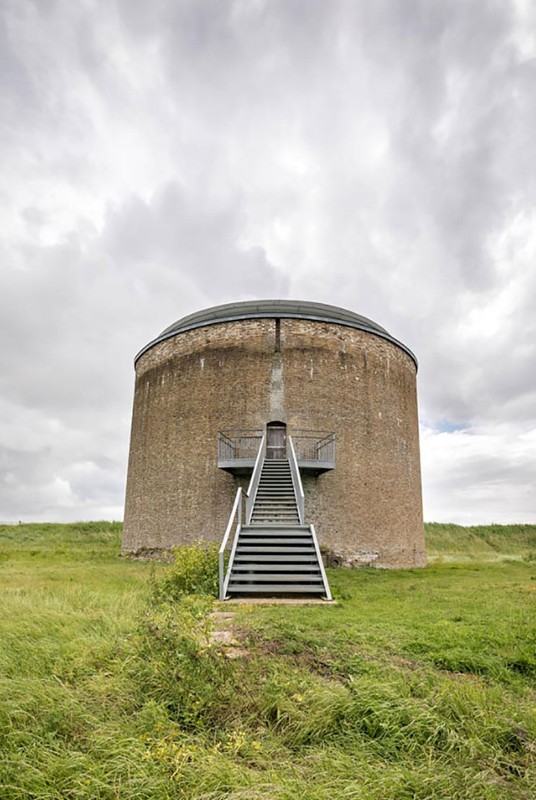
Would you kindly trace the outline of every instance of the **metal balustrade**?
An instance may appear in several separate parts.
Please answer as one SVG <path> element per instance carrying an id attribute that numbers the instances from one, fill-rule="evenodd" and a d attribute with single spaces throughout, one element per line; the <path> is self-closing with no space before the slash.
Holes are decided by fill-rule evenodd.
<path id="1" fill-rule="evenodd" d="M 241 463 L 245 466 L 253 466 L 263 437 L 263 432 L 258 430 L 251 430 L 231 429 L 218 432 L 218 466 L 223 467 L 237 465 Z"/>
<path id="2" fill-rule="evenodd" d="M 218 467 L 231 470 L 243 468 L 253 468 L 263 439 L 263 431 L 259 430 L 235 429 L 229 429 L 218 432 Z M 291 435 L 297 462 L 300 468 L 322 471 L 335 468 L 335 449 L 336 437 L 334 432 L 307 430 L 300 430 L 294 431 L 290 429 L 286 432 Z"/>
<path id="3" fill-rule="evenodd" d="M 309 431 L 299 430 L 292 433 L 292 440 L 297 461 L 299 466 L 303 468 L 308 466 L 313 468 L 317 465 L 325 469 L 331 469 L 335 467 L 335 433 L 331 432 L 308 430 Z"/>

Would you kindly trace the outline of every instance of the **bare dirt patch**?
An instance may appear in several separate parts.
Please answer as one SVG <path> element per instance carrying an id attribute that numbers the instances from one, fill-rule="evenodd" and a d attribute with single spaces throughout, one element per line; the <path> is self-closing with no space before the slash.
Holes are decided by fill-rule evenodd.
<path id="1" fill-rule="evenodd" d="M 248 654 L 248 650 L 244 647 L 243 636 L 243 632 L 238 630 L 233 626 L 233 622 L 236 615 L 235 612 L 229 612 L 215 611 L 210 614 L 211 630 L 209 640 L 210 644 L 217 647 L 227 658 L 234 659 L 243 657 Z"/>

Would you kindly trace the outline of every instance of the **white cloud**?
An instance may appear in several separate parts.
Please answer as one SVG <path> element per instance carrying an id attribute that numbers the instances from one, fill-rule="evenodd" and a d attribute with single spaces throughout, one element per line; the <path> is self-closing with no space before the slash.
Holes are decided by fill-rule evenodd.
<path id="1" fill-rule="evenodd" d="M 421 450 L 424 481 L 423 486 L 425 518 L 431 521 L 448 521 L 464 524 L 521 523 L 534 518 L 534 486 L 536 482 L 536 462 L 534 456 L 536 445 L 536 426 L 524 430 L 515 425 L 507 424 L 495 427 L 482 427 L 442 433 L 423 426 L 421 430 Z"/>
<path id="2" fill-rule="evenodd" d="M 535 235 L 536 164 L 532 141 L 536 120 L 533 6 L 523 0 L 437 4 L 414 0 L 357 4 L 351 0 L 247 2 L 241 0 L 81 2 L 3 0 L 0 30 L 1 103 L 0 235 L 1 437 L 0 518 L 62 518 L 121 515 L 135 352 L 172 321 L 203 306 L 250 297 L 300 297 L 347 306 L 376 320 L 416 351 L 421 365 L 419 381 L 427 517 L 464 521 L 536 519 L 531 432 L 536 428 Z"/>

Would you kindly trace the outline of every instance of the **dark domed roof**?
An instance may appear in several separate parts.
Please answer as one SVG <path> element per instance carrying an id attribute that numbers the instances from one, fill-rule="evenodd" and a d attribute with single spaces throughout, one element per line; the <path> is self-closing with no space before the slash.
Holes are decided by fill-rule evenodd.
<path id="1" fill-rule="evenodd" d="M 137 355 L 135 360 L 154 345 L 176 335 L 196 328 L 238 320 L 266 318 L 292 318 L 334 323 L 363 330 L 386 339 L 397 345 L 410 355 L 417 365 L 417 358 L 407 347 L 393 337 L 382 327 L 373 321 L 352 311 L 335 306 L 316 302 L 287 300 L 258 300 L 231 303 L 207 308 L 184 317 L 169 326 L 155 339 L 146 345 Z"/>

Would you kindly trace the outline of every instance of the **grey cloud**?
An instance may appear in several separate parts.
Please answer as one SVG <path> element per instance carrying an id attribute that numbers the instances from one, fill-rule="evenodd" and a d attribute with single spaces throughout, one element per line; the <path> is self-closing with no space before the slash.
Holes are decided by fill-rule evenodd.
<path id="1" fill-rule="evenodd" d="M 2 93 L 4 108 L 4 113 L 12 115 L 23 110 L 25 106 L 33 106 L 36 102 L 37 98 L 31 78 L 27 69 L 22 61 L 14 50 L 5 18 L 0 17 L 0 78 L 2 86 Z M 5 131 L 7 126 L 3 126 Z"/>
<path id="2" fill-rule="evenodd" d="M 532 137 L 536 125 L 535 58 L 523 37 L 520 5 L 492 0 L 460 0 L 447 4 L 415 0 L 356 3 L 351 0 L 282 0 L 251 2 L 232 0 L 117 0 L 116 4 L 3 1 L 2 56 L 8 91 L 4 100 L 0 298 L 1 367 L 0 395 L 7 424 L 2 428 L 4 482 L 0 517 L 26 506 L 36 515 L 114 514 L 121 505 L 135 352 L 173 320 L 203 306 L 247 297 L 296 296 L 344 305 L 375 319 L 415 350 L 420 361 L 420 412 L 427 425 L 428 508 L 449 515 L 451 497 L 467 518 L 485 508 L 488 488 L 500 479 L 505 513 L 536 515 L 525 489 L 534 476 L 523 435 L 536 426 L 533 248 L 536 167 Z M 467 427 L 467 436 L 436 432 L 457 422 Z M 525 27 L 530 31 L 535 12 L 528 7 Z M 498 428 L 510 424 L 508 437 Z"/>
<path id="3" fill-rule="evenodd" d="M 262 247 L 240 246 L 239 242 L 243 228 L 243 213 L 238 202 L 231 199 L 223 204 L 211 203 L 208 199 L 186 193 L 177 183 L 169 183 L 157 191 L 149 204 L 134 196 L 127 200 L 122 207 L 109 214 L 103 236 L 103 245 L 119 265 L 143 263 L 156 263 L 189 276 L 192 281 L 201 288 L 207 297 L 215 299 L 225 294 L 235 297 L 268 293 L 285 296 L 289 280 L 270 264 Z"/>
<path id="4" fill-rule="evenodd" d="M 520 432 L 515 425 L 502 425 L 498 428 L 478 429 L 473 433 L 459 432 L 450 435 L 442 434 L 431 438 L 427 431 L 422 439 L 422 451 L 424 475 L 424 505 L 426 519 L 450 520 L 461 523 L 474 524 L 525 522 L 533 518 L 534 486 L 536 479 L 536 464 L 534 458 L 534 434 Z"/>

